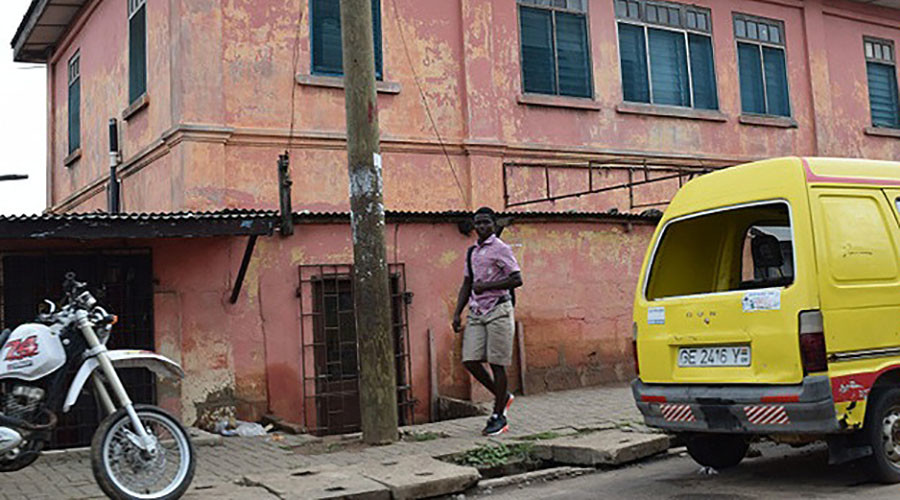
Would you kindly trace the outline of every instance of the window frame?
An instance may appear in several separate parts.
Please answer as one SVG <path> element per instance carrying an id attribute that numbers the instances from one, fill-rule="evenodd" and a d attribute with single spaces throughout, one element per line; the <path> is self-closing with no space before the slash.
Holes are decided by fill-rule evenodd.
<path id="1" fill-rule="evenodd" d="M 621 0 L 613 0 L 616 25 L 615 29 L 617 53 L 619 64 L 620 83 L 623 96 L 623 102 L 640 105 L 663 106 L 703 111 L 720 111 L 720 94 L 718 88 L 718 81 L 712 17 L 712 10 L 705 7 L 674 2 L 651 0 L 624 0 L 628 3 L 638 3 L 638 14 L 637 18 L 626 15 L 622 17 L 616 7 Z M 649 29 L 655 29 L 673 32 L 682 34 L 685 46 L 685 56 L 688 78 L 688 92 L 690 105 L 686 106 L 655 103 L 654 99 L 650 55 Z M 625 101 L 624 96 L 624 75 L 622 71 L 621 54 L 621 42 L 619 34 L 619 24 L 628 24 L 642 29 L 644 38 L 645 64 L 646 64 L 649 102 L 635 101 Z M 710 41 L 711 58 L 713 65 L 713 80 L 716 97 L 716 107 L 711 109 L 705 108 L 698 108 L 694 106 L 694 79 L 691 65 L 690 34 L 708 37 Z M 679 10 L 679 26 L 675 26 L 646 20 L 646 6 L 673 8 Z M 704 14 L 706 18 L 707 30 L 685 26 L 688 12 Z M 681 18 L 686 21 L 681 24 Z"/>
<path id="2" fill-rule="evenodd" d="M 650 303 L 688 298 L 718 296 L 744 293 L 748 290 L 731 290 L 716 292 L 671 296 L 649 299 L 647 295 L 654 263 L 664 235 L 670 225 L 691 219 L 729 211 L 768 205 L 782 204 L 786 206 L 790 228 L 791 240 L 795 246 L 792 253 L 794 276 L 793 282 L 789 285 L 781 287 L 774 287 L 787 290 L 796 284 L 800 275 L 797 265 L 797 259 L 795 222 L 791 202 L 784 198 L 774 198 L 752 202 L 735 204 L 678 216 L 666 221 L 660 230 L 658 236 L 653 243 L 646 270 L 642 276 L 641 297 L 643 301 Z"/>
<path id="3" fill-rule="evenodd" d="M 318 76 L 344 78 L 343 68 L 338 72 L 334 72 L 318 70 L 316 68 L 315 52 L 313 48 L 316 28 L 314 12 L 314 3 L 321 0 L 308 0 L 309 24 L 310 62 L 310 75 Z M 377 82 L 385 81 L 384 58 L 383 9 L 382 0 L 371 0 L 372 4 L 378 3 L 378 10 L 380 18 L 378 21 L 378 31 L 377 35 L 380 40 L 378 47 L 381 53 L 380 55 L 381 67 L 378 67 L 379 54 L 373 54 L 376 61 L 375 73 Z M 341 22 L 341 35 L 343 31 L 343 22 Z M 373 18 L 373 32 L 375 21 Z"/>
<path id="4" fill-rule="evenodd" d="M 546 5 L 537 0 L 516 0 L 516 10 L 518 41 L 517 49 L 519 54 L 521 95 L 534 96 L 549 96 L 554 98 L 571 99 L 585 99 L 594 100 L 596 95 L 594 86 L 595 82 L 593 76 L 593 62 L 591 36 L 591 21 L 589 11 L 590 0 L 580 0 L 583 8 L 581 10 L 553 5 Z M 553 61 L 554 65 L 554 75 L 555 93 L 530 92 L 526 91 L 524 66 L 523 35 L 521 27 L 521 7 L 550 11 Z M 556 12 L 574 15 L 583 16 L 585 24 L 585 36 L 588 84 L 589 96 L 574 96 L 560 94 L 559 73 L 559 64 L 556 23 Z"/>
<path id="5" fill-rule="evenodd" d="M 866 64 L 867 82 L 867 95 L 869 102 L 869 118 L 871 127 L 878 129 L 896 130 L 900 129 L 900 82 L 897 77 L 897 72 L 896 49 L 893 40 L 865 35 L 863 37 L 863 53 Z M 893 126 L 888 126 L 875 124 L 872 114 L 872 106 L 870 84 L 868 73 L 868 63 L 880 64 L 893 67 L 894 81 L 894 90 L 897 97 L 897 106 L 895 110 L 896 116 L 896 124 Z M 890 48 L 891 54 L 891 59 L 879 58 L 874 56 L 874 46 L 877 45 Z M 873 55 L 871 56 L 866 52 L 869 44 L 873 44 Z"/>
<path id="6" fill-rule="evenodd" d="M 127 0 L 128 4 L 127 12 L 128 32 L 128 40 L 129 48 L 128 52 L 129 70 L 128 74 L 129 80 L 129 106 L 138 102 L 148 91 L 148 72 L 148 51 L 149 47 L 148 40 L 147 5 L 147 0 Z M 144 64 L 143 92 L 131 98 L 131 83 L 132 79 L 131 70 L 131 20 L 142 7 L 144 10 L 144 43 L 143 66 Z"/>
<path id="7" fill-rule="evenodd" d="M 743 107 L 743 100 L 741 100 L 741 114 L 747 116 L 755 116 L 781 118 L 793 118 L 793 111 L 789 73 L 787 67 L 788 63 L 786 43 L 786 32 L 784 22 L 780 20 L 736 12 L 732 12 L 732 26 L 737 67 L 739 88 L 740 94 L 741 72 L 740 66 L 739 43 L 757 45 L 760 56 L 760 68 L 763 80 L 763 101 L 765 108 L 765 113 L 744 112 Z M 781 50 L 784 56 L 785 67 L 788 114 L 784 115 L 773 114 L 769 110 L 767 82 L 767 74 L 765 70 L 765 63 L 763 47 Z M 777 26 L 781 34 L 781 44 L 751 38 L 745 35 L 740 37 L 737 33 L 736 22 L 740 20 Z"/>
<path id="8" fill-rule="evenodd" d="M 67 65 L 67 151 L 70 156 L 81 148 L 81 93 L 80 62 L 80 48 L 69 58 Z M 78 94 L 77 113 L 78 123 L 77 146 L 72 148 L 72 118 L 71 95 L 73 85 L 78 83 Z"/>

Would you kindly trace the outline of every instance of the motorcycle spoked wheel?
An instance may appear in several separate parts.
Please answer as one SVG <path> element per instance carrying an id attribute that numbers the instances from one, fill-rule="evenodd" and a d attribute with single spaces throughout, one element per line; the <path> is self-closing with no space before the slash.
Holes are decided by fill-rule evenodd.
<path id="1" fill-rule="evenodd" d="M 93 436 L 91 448 L 91 460 L 93 472 L 98 485 L 110 498 L 126 500 L 167 500 L 180 498 L 188 488 L 194 475 L 196 460 L 194 449 L 187 432 L 177 419 L 158 407 L 146 405 L 135 405 L 134 408 L 143 426 L 157 441 L 158 453 L 152 456 L 143 451 L 131 440 L 138 436 L 133 431 L 131 421 L 125 409 L 120 409 L 103 420 Z"/>

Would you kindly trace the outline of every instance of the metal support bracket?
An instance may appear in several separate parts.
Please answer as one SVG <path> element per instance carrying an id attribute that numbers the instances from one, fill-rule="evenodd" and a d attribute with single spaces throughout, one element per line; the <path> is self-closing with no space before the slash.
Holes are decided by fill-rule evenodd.
<path id="1" fill-rule="evenodd" d="M 230 299 L 230 304 L 235 304 L 239 296 L 246 273 L 258 236 L 256 235 L 251 235 L 248 240 L 247 244 L 241 264 Z"/>

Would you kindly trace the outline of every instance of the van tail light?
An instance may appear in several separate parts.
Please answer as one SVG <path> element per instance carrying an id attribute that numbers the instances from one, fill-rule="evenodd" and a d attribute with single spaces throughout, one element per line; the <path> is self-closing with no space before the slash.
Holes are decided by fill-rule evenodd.
<path id="1" fill-rule="evenodd" d="M 799 339 L 801 355 L 805 374 L 816 372 L 828 371 L 827 360 L 822 313 L 819 311 L 802 311 L 799 317 Z"/>
<path id="2" fill-rule="evenodd" d="M 635 374 L 637 377 L 640 374 L 639 367 L 637 347 L 637 335 L 638 327 L 636 321 L 633 324 L 633 336 L 632 340 L 633 354 L 633 359 Z"/>

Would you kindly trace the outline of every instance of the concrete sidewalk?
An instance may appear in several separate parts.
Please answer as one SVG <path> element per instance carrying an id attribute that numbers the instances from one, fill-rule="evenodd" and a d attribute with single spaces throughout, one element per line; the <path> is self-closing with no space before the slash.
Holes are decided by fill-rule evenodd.
<path id="1" fill-rule="evenodd" d="M 277 441 L 269 437 L 246 438 L 234 437 L 224 438 L 221 446 L 197 446 L 198 462 L 195 478 L 189 494 L 190 498 L 222 498 L 221 489 L 250 474 L 284 472 L 304 467 L 347 466 L 368 462 L 382 462 L 412 455 L 439 456 L 466 451 L 488 441 L 480 433 L 485 421 L 485 416 L 404 427 L 403 431 L 406 435 L 441 437 L 424 441 L 409 440 L 382 447 L 372 447 L 312 455 L 303 454 L 303 448 L 295 446 L 303 439 L 295 436 L 286 436 Z M 642 420 L 626 385 L 579 389 L 517 398 L 510 411 L 510 432 L 492 440 L 517 442 L 515 438 L 544 432 L 577 429 L 606 429 L 627 424 L 639 424 Z M 93 480 L 89 458 L 76 455 L 69 457 L 41 458 L 31 467 L 18 472 L 0 475 L 0 498 L 63 499 L 105 498 Z"/>

